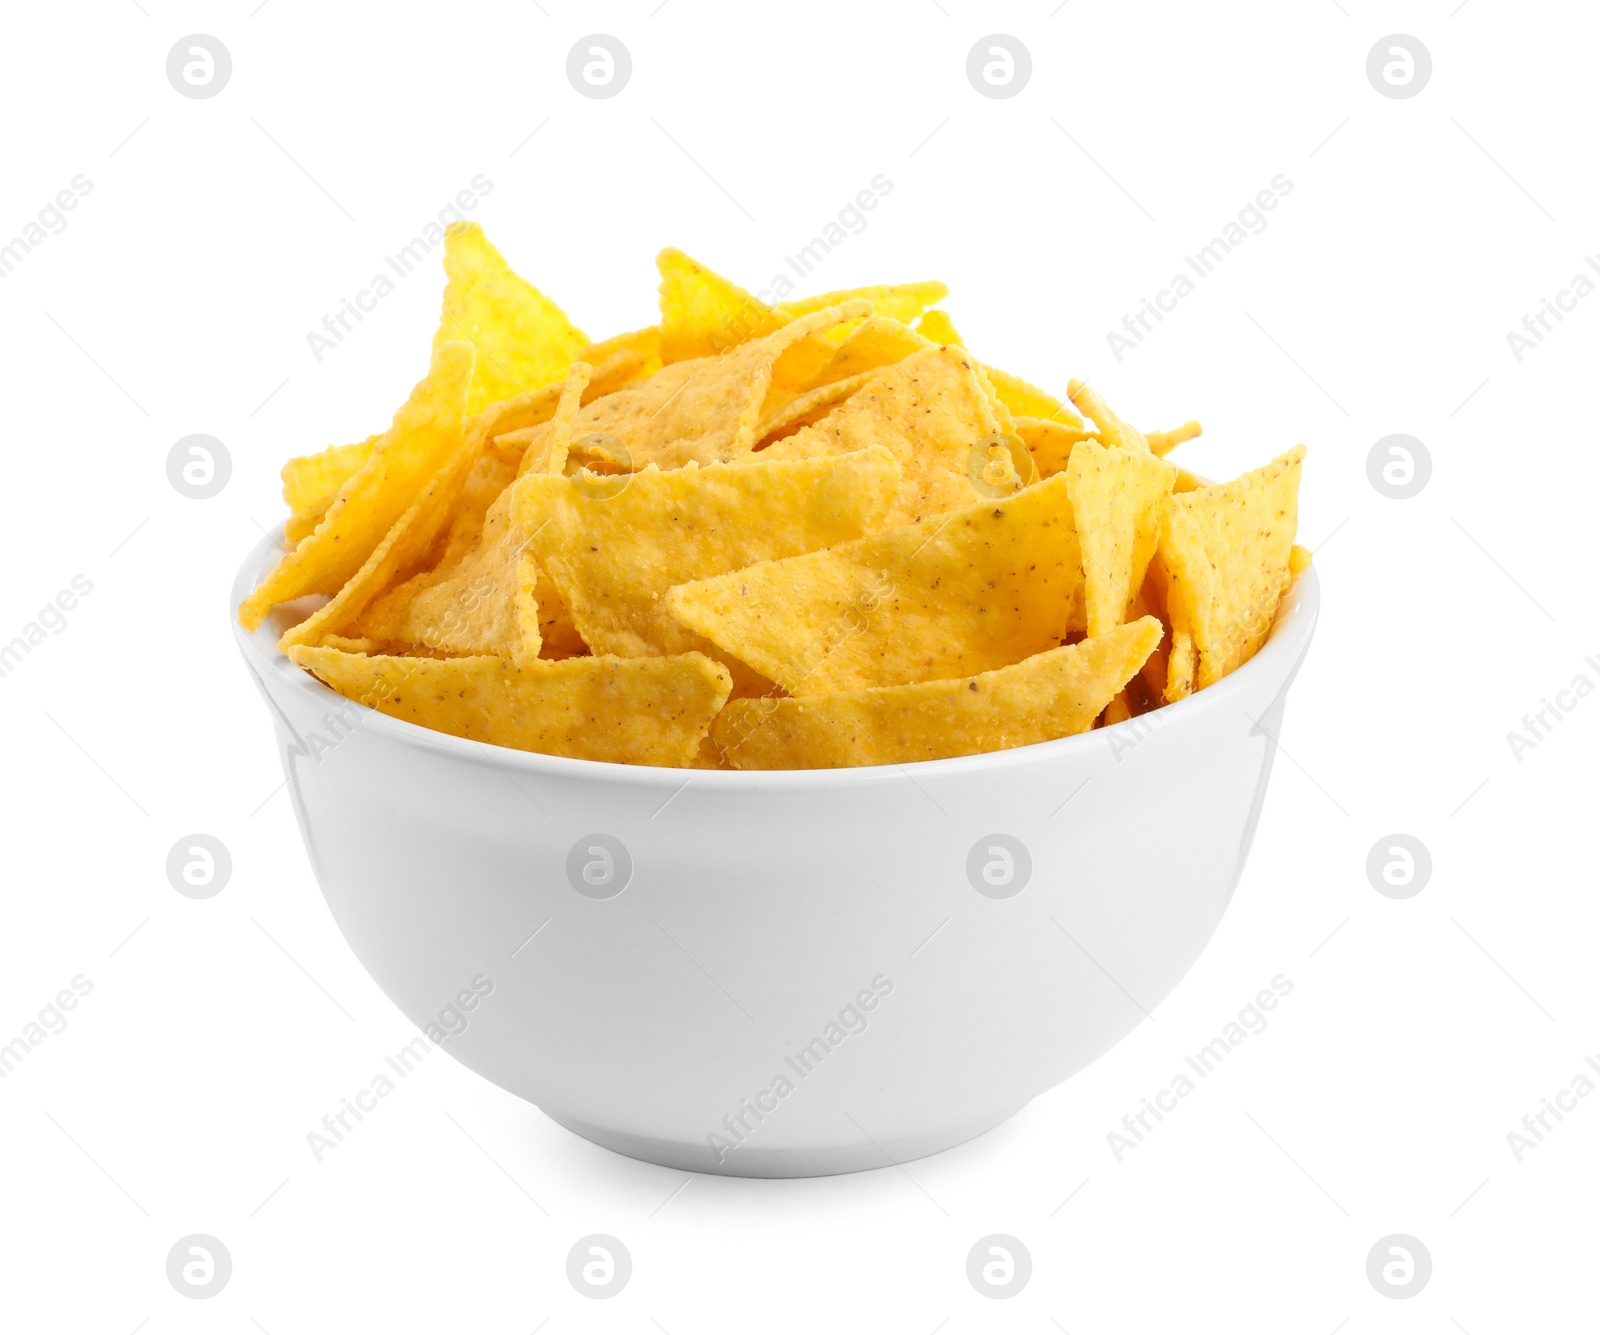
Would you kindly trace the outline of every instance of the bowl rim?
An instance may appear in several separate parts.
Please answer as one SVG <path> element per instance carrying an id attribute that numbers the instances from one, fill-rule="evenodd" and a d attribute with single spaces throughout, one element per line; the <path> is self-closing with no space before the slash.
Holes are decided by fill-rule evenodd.
<path id="1" fill-rule="evenodd" d="M 762 792 L 884 786 L 945 776 L 972 776 L 1045 761 L 1066 761 L 1104 745 L 1119 730 L 1134 731 L 1138 718 L 1066 737 L 967 756 L 841 768 L 782 770 L 721 770 L 651 766 L 553 756 L 455 736 L 392 717 L 343 696 L 278 653 L 270 617 L 253 632 L 238 623 L 236 609 L 283 550 L 281 523 L 252 548 L 234 577 L 226 613 L 244 659 L 270 697 L 266 674 L 276 674 L 284 685 L 303 693 L 322 710 L 362 710 L 362 728 L 373 727 L 412 747 L 556 779 L 581 779 L 658 789 L 682 788 L 691 782 L 710 791 Z M 1153 713 L 1178 722 L 1221 707 L 1265 676 L 1291 681 L 1308 647 L 1320 611 L 1320 586 L 1314 566 L 1308 566 L 1293 582 L 1280 603 L 1269 638 L 1249 661 L 1217 682 Z"/>

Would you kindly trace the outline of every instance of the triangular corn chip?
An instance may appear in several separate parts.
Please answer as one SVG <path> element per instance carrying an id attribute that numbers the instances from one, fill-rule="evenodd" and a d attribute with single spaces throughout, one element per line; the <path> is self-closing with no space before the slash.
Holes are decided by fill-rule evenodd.
<path id="1" fill-rule="evenodd" d="M 1292 580 L 1299 480 L 1306 447 L 1297 446 L 1268 464 L 1229 482 L 1167 497 L 1161 517 L 1159 549 L 1168 578 L 1167 609 L 1174 632 L 1166 695 L 1169 702 L 1215 682 L 1250 659 L 1269 635 L 1280 600 Z"/>
<path id="2" fill-rule="evenodd" d="M 1122 626 L 1105 636 L 1049 650 L 1012 665 L 970 677 L 877 688 L 811 699 L 771 698 L 732 700 L 714 722 L 711 736 L 726 762 L 739 769 L 806 769 L 914 762 L 992 751 L 1050 740 L 1085 731 L 1156 647 L 1163 629 L 1154 617 Z"/>
<path id="3" fill-rule="evenodd" d="M 770 396 L 757 430 L 758 445 L 787 435 L 826 416 L 833 408 L 851 396 L 871 379 L 874 372 L 866 371 L 849 378 L 829 383 L 786 399 L 774 410 Z"/>
<path id="4" fill-rule="evenodd" d="M 381 435 L 377 433 L 355 444 L 332 446 L 314 455 L 291 458 L 281 469 L 283 499 L 292 513 L 285 524 L 285 543 L 291 547 L 314 530 L 344 484 L 370 458 L 372 450 Z"/>
<path id="5" fill-rule="evenodd" d="M 694 763 L 710 722 L 727 698 L 730 684 L 726 669 L 699 654 L 633 659 L 590 657 L 515 666 L 489 655 L 449 659 L 367 656 L 324 647 L 293 647 L 288 657 L 348 698 L 404 721 L 479 742 L 572 758 L 681 768 Z"/>
<path id="6" fill-rule="evenodd" d="M 423 565 L 441 531 L 447 529 L 452 509 L 473 461 L 465 442 L 458 452 L 429 479 L 419 496 L 393 526 L 362 566 L 329 601 L 307 618 L 285 632 L 277 645 L 282 652 L 290 646 L 321 643 L 324 636 L 350 628 L 362 611 L 399 578 Z"/>
<path id="7" fill-rule="evenodd" d="M 637 355 L 640 363 L 635 378 L 645 379 L 662 369 L 660 326 L 652 325 L 639 330 L 629 331 L 589 345 L 579 351 L 577 359 L 595 367 L 597 376 L 602 375 L 609 359 L 619 352 L 627 351 Z"/>
<path id="8" fill-rule="evenodd" d="M 540 658 L 546 624 L 555 629 L 563 610 L 552 586 L 540 597 L 540 571 L 528 547 L 527 534 L 514 522 L 512 489 L 508 486 L 488 507 L 476 546 L 443 576 L 418 583 L 401 614 L 389 625 L 364 627 L 368 633 L 456 654 L 493 654 L 515 664 L 528 664 Z M 587 378 L 588 367 L 580 362 L 572 368 L 554 416 L 548 424 L 551 446 L 565 456 L 567 440 Z"/>
<path id="9" fill-rule="evenodd" d="M 948 295 L 948 287 L 935 279 L 896 285 L 877 285 L 827 293 L 797 300 L 777 303 L 777 309 L 792 317 L 802 317 L 824 308 L 861 300 L 870 301 L 872 314 L 889 317 L 908 325 L 913 323 L 923 311 Z"/>
<path id="10" fill-rule="evenodd" d="M 1164 457 L 1179 445 L 1200 436 L 1202 432 L 1201 423 L 1190 419 L 1178 427 L 1171 430 L 1145 433 L 1145 439 L 1151 451 L 1160 457 Z"/>
<path id="11" fill-rule="evenodd" d="M 239 608 L 239 622 L 248 630 L 256 629 L 274 605 L 313 593 L 333 594 L 358 570 L 410 506 L 425 482 L 449 461 L 462 444 L 468 385 L 473 372 L 474 353 L 470 344 L 452 341 L 441 344 L 435 351 L 430 372 L 397 413 L 391 428 L 379 439 L 366 463 L 344 483 L 319 525 L 279 562 Z"/>
<path id="12" fill-rule="evenodd" d="M 1172 491 L 1177 468 L 1144 451 L 1109 449 L 1094 440 L 1080 442 L 1071 453 L 1066 478 L 1082 552 L 1087 633 L 1092 637 L 1104 635 L 1128 619 L 1130 603 L 1134 603 L 1156 545 L 1164 500 Z"/>
<path id="13" fill-rule="evenodd" d="M 740 344 L 719 357 L 705 357 L 673 363 L 648 380 L 625 387 L 585 406 L 574 426 L 574 436 L 608 434 L 628 451 L 634 471 L 653 463 L 671 469 L 691 461 L 703 463 L 724 462 L 749 454 L 757 442 L 762 408 L 770 383 L 773 364 L 789 346 L 817 331 L 867 313 L 865 302 L 822 310 L 793 321 L 769 336 Z"/>
<path id="14" fill-rule="evenodd" d="M 800 698 L 880 686 L 968 676 L 1014 663 L 1060 644 L 1081 568 L 1064 478 L 1016 494 L 800 556 L 761 562 L 716 578 L 680 585 L 668 591 L 664 605 L 675 619 Z"/>
<path id="15" fill-rule="evenodd" d="M 1076 379 L 1069 381 L 1068 390 L 1072 403 L 1094 423 L 1098 437 L 1105 445 L 1140 452 L 1148 452 L 1150 447 L 1145 437 L 1115 414 L 1097 392 Z M 1049 417 L 1051 412 L 1028 414 Z"/>
<path id="16" fill-rule="evenodd" d="M 819 372 L 813 376 L 809 387 L 814 388 L 856 376 L 861 373 L 897 363 L 913 353 L 936 345 L 895 318 L 874 315 L 858 324 Z"/>
<path id="17" fill-rule="evenodd" d="M 1076 412 L 1051 395 L 1019 377 L 990 366 L 985 366 L 984 370 L 993 384 L 998 395 L 1010 412 L 1016 415 L 1060 421 L 1072 425 L 1081 425 L 1081 420 Z"/>
<path id="18" fill-rule="evenodd" d="M 468 413 L 475 415 L 491 404 L 543 387 L 560 378 L 589 341 L 553 302 L 511 270 L 477 223 L 453 222 L 446 228 L 444 263 L 448 277 L 440 323 L 434 339 L 435 350 L 449 340 L 467 340 L 478 353 L 468 400 Z"/>
<path id="19" fill-rule="evenodd" d="M 963 341 L 947 313 L 939 308 L 924 313 L 917 322 L 915 328 L 916 332 L 933 343 L 939 345 L 964 346 Z"/>
<path id="20" fill-rule="evenodd" d="M 851 452 L 878 443 L 890 449 L 901 464 L 902 478 L 894 522 L 907 522 L 966 507 L 982 494 L 975 489 L 972 469 L 989 437 L 999 431 L 1000 424 L 972 357 L 958 348 L 927 348 L 879 372 L 841 406 L 819 422 L 769 446 L 758 455 L 758 459 L 806 459 Z"/>
<path id="21" fill-rule="evenodd" d="M 790 317 L 779 313 L 742 288 L 671 246 L 661 251 L 656 261 L 661 277 L 659 296 L 661 316 L 659 351 L 663 364 L 722 354 L 735 345 L 769 334 L 788 322 Z"/>
<path id="22" fill-rule="evenodd" d="M 584 470 L 570 478 L 528 473 L 513 486 L 513 515 L 541 566 L 555 583 L 584 641 L 597 653 L 649 654 L 682 652 L 705 643 L 675 622 L 660 602 L 671 586 L 720 574 L 760 561 L 830 547 L 879 527 L 893 502 L 899 479 L 893 456 L 881 448 L 829 459 L 647 470 L 621 478 L 598 478 Z"/>
<path id="23" fill-rule="evenodd" d="M 1017 433 L 1028 448 L 1040 476 L 1046 478 L 1066 470 L 1073 448 L 1082 440 L 1094 438 L 1092 432 L 1081 424 L 1075 425 L 1066 422 L 1018 415 L 1014 420 Z"/>

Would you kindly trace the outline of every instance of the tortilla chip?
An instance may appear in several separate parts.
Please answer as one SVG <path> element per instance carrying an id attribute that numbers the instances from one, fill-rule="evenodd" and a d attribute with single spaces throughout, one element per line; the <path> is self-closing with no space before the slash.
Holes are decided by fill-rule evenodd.
<path id="1" fill-rule="evenodd" d="M 1296 578 L 1312 565 L 1313 557 L 1312 551 L 1297 544 L 1292 547 L 1289 562 L 1291 576 Z"/>
<path id="2" fill-rule="evenodd" d="M 785 399 L 774 410 L 771 395 L 757 430 L 758 450 L 765 444 L 793 433 L 802 427 L 818 421 L 870 381 L 874 372 L 866 371 L 849 378 L 833 382 Z"/>
<path id="3" fill-rule="evenodd" d="M 661 277 L 659 296 L 661 315 L 659 349 L 663 364 L 720 355 L 735 345 L 770 334 L 789 320 L 742 288 L 694 260 L 676 248 L 669 247 L 659 252 L 656 261 Z"/>
<path id="4" fill-rule="evenodd" d="M 1098 393 L 1079 380 L 1070 380 L 1068 387 L 1071 402 L 1094 423 L 1099 438 L 1105 445 L 1137 452 L 1148 452 L 1150 447 L 1144 436 L 1117 416 Z M 1049 417 L 1050 413 L 1034 414 Z"/>
<path id="5" fill-rule="evenodd" d="M 1160 457 L 1164 457 L 1179 445 L 1200 436 L 1202 432 L 1201 424 L 1191 419 L 1173 430 L 1147 433 L 1145 439 L 1151 451 Z"/>
<path id="6" fill-rule="evenodd" d="M 606 362 L 619 352 L 630 352 L 638 358 L 638 367 L 634 378 L 645 379 L 662 369 L 660 326 L 652 325 L 639 330 L 629 331 L 589 345 L 579 351 L 576 359 L 596 367 L 597 381 L 603 373 Z"/>
<path id="7" fill-rule="evenodd" d="M 572 424 L 581 405 L 581 397 L 591 378 L 593 368 L 581 362 L 571 368 L 556 411 L 549 425 L 549 437 L 543 471 L 558 475 L 565 472 L 572 431 Z"/>
<path id="8" fill-rule="evenodd" d="M 450 340 L 468 340 L 478 353 L 466 410 L 474 416 L 490 405 L 547 385 L 560 378 L 589 341 L 554 303 L 511 270 L 477 223 L 453 222 L 446 228 L 444 263 L 448 278 L 434 351 Z"/>
<path id="9" fill-rule="evenodd" d="M 1148 617 L 1103 636 L 1039 653 L 1017 664 L 970 677 L 882 687 L 812 699 L 732 700 L 713 723 L 711 736 L 727 762 L 737 769 L 805 769 L 916 762 L 997 750 L 1055 739 L 1087 730 L 1161 640 L 1161 625 Z"/>
<path id="10" fill-rule="evenodd" d="M 1066 470 L 1073 448 L 1082 440 L 1095 438 L 1092 432 L 1081 424 L 1075 425 L 1060 421 L 1023 416 L 1015 418 L 1016 432 L 1025 444 L 1041 477 L 1048 478 Z"/>
<path id="11" fill-rule="evenodd" d="M 623 488 L 601 487 L 587 470 L 568 478 L 528 473 L 513 486 L 513 513 L 539 563 L 554 582 L 584 641 L 597 653 L 672 654 L 701 646 L 704 642 L 678 624 L 661 603 L 671 586 L 728 572 L 760 561 L 800 554 L 853 539 L 880 526 L 892 504 L 900 477 L 890 452 L 875 448 L 836 458 L 647 470 L 629 476 Z"/>
<path id="12" fill-rule="evenodd" d="M 1053 396 L 1017 376 L 986 365 L 984 369 L 994 386 L 997 393 L 1010 412 L 1017 415 L 1063 422 L 1069 425 L 1081 425 L 1081 420 L 1075 412 Z"/>
<path id="13" fill-rule="evenodd" d="M 414 501 L 425 480 L 436 474 L 463 444 L 463 415 L 475 359 L 471 345 L 451 340 L 437 347 L 430 372 L 396 414 L 393 425 L 375 444 L 367 462 L 345 482 L 317 528 L 285 556 L 239 608 L 239 621 L 248 631 L 257 629 L 273 605 L 318 592 L 332 596 L 365 562 Z"/>
<path id="14" fill-rule="evenodd" d="M 1109 449 L 1095 441 L 1080 442 L 1072 452 L 1066 476 L 1082 550 L 1087 632 L 1091 637 L 1100 636 L 1147 609 L 1137 606 L 1137 596 L 1156 546 L 1164 500 L 1171 492 L 1177 468 L 1145 452 Z"/>
<path id="15" fill-rule="evenodd" d="M 818 458 L 856 451 L 877 443 L 891 449 L 901 466 L 901 490 L 891 522 L 908 522 L 972 505 L 975 494 L 969 472 L 972 455 L 1001 427 L 977 370 L 977 363 L 963 349 L 926 348 L 883 370 L 823 420 L 769 446 L 755 457 L 762 460 Z"/>
<path id="16" fill-rule="evenodd" d="M 277 643 L 280 653 L 292 645 L 319 644 L 325 635 L 351 628 L 361 612 L 397 579 L 425 564 L 437 536 L 447 527 L 453 505 L 472 463 L 471 452 L 464 440 L 455 457 L 445 463 L 425 485 L 420 495 L 397 521 L 362 566 L 328 602 L 303 621 L 287 630 Z"/>
<path id="17" fill-rule="evenodd" d="M 516 666 L 488 656 L 442 659 L 372 656 L 299 646 L 289 649 L 290 659 L 348 698 L 402 720 L 475 741 L 571 758 L 682 768 L 694 763 L 710 722 L 727 698 L 730 683 L 726 669 L 697 653 L 632 660 L 601 656 Z"/>
<path id="18" fill-rule="evenodd" d="M 948 346 L 965 346 L 960 336 L 947 313 L 939 309 L 926 311 L 916 323 L 915 331 L 934 344 Z"/>
<path id="19" fill-rule="evenodd" d="M 283 497 L 292 514 L 285 526 L 285 540 L 291 546 L 314 530 L 344 484 L 370 457 L 373 448 L 381 436 L 379 432 L 358 443 L 330 447 L 314 455 L 291 458 L 281 469 Z"/>
<path id="20" fill-rule="evenodd" d="M 871 303 L 871 314 L 889 317 L 908 325 L 913 323 L 923 311 L 949 295 L 947 286 L 937 279 L 896 285 L 877 285 L 827 293 L 790 302 L 778 302 L 777 309 L 795 319 L 826 308 L 863 300 Z M 847 336 L 847 331 L 840 331 L 840 340 Z"/>
<path id="21" fill-rule="evenodd" d="M 749 455 L 754 447 L 775 360 L 791 345 L 844 319 L 866 315 L 865 303 L 825 309 L 793 321 L 769 336 L 738 345 L 720 357 L 706 357 L 672 363 L 646 381 L 631 385 L 585 406 L 574 426 L 574 435 L 603 434 L 616 438 L 629 452 L 635 471 L 653 463 L 672 469 L 688 462 L 718 463 Z"/>
<path id="22" fill-rule="evenodd" d="M 1064 478 L 1009 497 L 840 544 L 830 549 L 756 564 L 711 579 L 678 585 L 667 592 L 664 606 L 676 620 L 798 697 L 811 697 L 881 686 L 968 676 L 1014 663 L 1060 644 L 1081 567 Z"/>
<path id="23" fill-rule="evenodd" d="M 1299 482 L 1305 446 L 1297 446 L 1265 466 L 1222 484 L 1168 497 L 1163 506 L 1159 536 L 1160 556 L 1168 575 L 1167 604 L 1174 640 L 1166 695 L 1169 702 L 1214 683 L 1250 659 L 1270 633 L 1279 603 L 1291 580 Z"/>
<path id="24" fill-rule="evenodd" d="M 932 342 L 899 321 L 889 317 L 873 316 L 861 322 L 837 348 L 830 359 L 813 378 L 811 387 L 822 386 L 899 362 L 916 351 L 934 346 Z"/>
<path id="25" fill-rule="evenodd" d="M 554 587 L 542 578 L 524 531 L 515 524 L 512 488 L 507 486 L 488 507 L 476 545 L 459 562 L 439 577 L 416 582 L 400 615 L 387 625 L 363 627 L 369 633 L 424 645 L 450 653 L 468 655 L 493 654 L 514 664 L 525 665 L 552 654 L 544 651 L 547 626 L 565 655 L 574 651 L 564 607 Z M 554 416 L 547 426 L 552 444 L 564 457 L 571 428 L 587 378 L 587 367 L 580 363 L 572 368 Z"/>

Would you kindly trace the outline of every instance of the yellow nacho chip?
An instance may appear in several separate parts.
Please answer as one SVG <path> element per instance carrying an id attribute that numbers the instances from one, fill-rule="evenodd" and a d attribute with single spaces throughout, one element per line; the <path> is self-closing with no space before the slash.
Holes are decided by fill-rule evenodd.
<path id="1" fill-rule="evenodd" d="M 556 411 L 549 425 L 549 439 L 546 445 L 547 455 L 543 471 L 559 475 L 565 471 L 572 433 L 572 426 L 581 405 L 581 398 L 591 379 L 593 369 L 584 363 L 575 363 L 571 369 Z"/>
<path id="2" fill-rule="evenodd" d="M 514 519 L 512 487 L 506 487 L 488 507 L 476 545 L 455 566 L 437 576 L 417 582 L 405 604 L 390 624 L 365 628 L 369 633 L 463 655 L 492 654 L 515 664 L 536 662 L 544 648 L 546 626 L 557 632 L 565 610 L 553 587 L 543 580 L 525 534 Z M 587 378 L 588 367 L 580 363 L 572 367 L 554 416 L 548 424 L 551 448 L 565 456 L 567 440 Z"/>
<path id="3" fill-rule="evenodd" d="M 1071 425 L 1081 425 L 1081 420 L 1075 412 L 1053 396 L 1017 376 L 986 365 L 985 370 L 999 396 L 1012 414 L 1058 421 Z"/>
<path id="4" fill-rule="evenodd" d="M 332 446 L 314 455 L 291 458 L 281 470 L 283 499 L 292 513 L 285 526 L 285 541 L 291 547 L 314 529 L 346 481 L 365 464 L 382 433 L 377 433 L 355 444 Z"/>
<path id="5" fill-rule="evenodd" d="M 328 602 L 303 621 L 287 630 L 279 640 L 280 652 L 292 645 L 318 644 L 324 636 L 351 628 L 362 611 L 398 578 L 423 564 L 441 531 L 447 527 L 454 502 L 473 461 L 465 441 L 454 457 L 443 465 L 425 485 L 415 501 L 396 522 L 360 568 Z"/>
<path id="6" fill-rule="evenodd" d="M 435 352 L 447 341 L 463 340 L 472 344 L 478 353 L 466 410 L 474 416 L 490 405 L 557 381 L 589 341 L 553 302 L 512 271 L 477 223 L 453 222 L 446 228 L 444 265 L 448 276 L 440 323 L 434 339 Z"/>
<path id="7" fill-rule="evenodd" d="M 1040 476 L 1046 478 L 1066 470 L 1073 448 L 1082 440 L 1095 438 L 1092 432 L 1081 424 L 1075 425 L 1060 421 L 1020 416 L 1015 418 L 1016 431 L 1030 453 Z"/>
<path id="8" fill-rule="evenodd" d="M 849 378 L 832 382 L 781 400 L 775 409 L 770 394 L 757 430 L 758 450 L 762 444 L 787 435 L 826 416 L 828 412 L 851 396 L 871 379 L 874 372 L 866 371 Z"/>
<path id="9" fill-rule="evenodd" d="M 1155 550 L 1164 500 L 1172 491 L 1177 468 L 1145 452 L 1108 448 L 1095 441 L 1083 441 L 1073 448 L 1066 475 L 1082 551 L 1087 632 L 1091 637 L 1104 635 L 1128 619 Z M 1145 609 L 1135 607 L 1132 615 L 1142 615 Z"/>
<path id="10" fill-rule="evenodd" d="M 1297 577 L 1312 565 L 1313 557 L 1312 551 L 1296 543 L 1291 549 L 1289 563 L 1291 577 Z"/>
<path id="11" fill-rule="evenodd" d="M 775 698 L 732 700 L 714 721 L 711 735 L 726 761 L 737 769 L 803 769 L 913 762 L 980 753 L 1055 739 L 1085 731 L 1156 647 L 1163 629 L 1155 618 L 1145 618 L 1100 637 L 1042 652 L 1015 664 L 970 677 L 882 687 L 812 699 Z"/>
<path id="12" fill-rule="evenodd" d="M 803 317 L 825 308 L 862 300 L 871 302 L 871 313 L 892 318 L 904 324 L 912 324 L 925 309 L 934 305 L 948 295 L 948 287 L 935 279 L 918 282 L 892 285 L 876 285 L 826 293 L 798 300 L 777 303 L 777 309 L 791 317 Z"/>
<path id="13" fill-rule="evenodd" d="M 344 696 L 393 717 L 469 740 L 571 758 L 681 768 L 694 763 L 710 722 L 727 698 L 730 683 L 726 669 L 697 653 L 629 660 L 608 656 L 514 665 L 488 655 L 445 659 L 352 655 L 333 648 L 293 647 L 288 656 Z"/>
<path id="14" fill-rule="evenodd" d="M 907 522 L 969 506 L 976 494 L 973 483 L 974 465 L 981 469 L 989 439 L 1001 426 L 978 372 L 976 362 L 961 348 L 925 348 L 879 372 L 841 406 L 819 422 L 769 446 L 754 458 L 796 460 L 848 453 L 879 443 L 892 451 L 902 467 L 901 487 L 893 522 Z"/>
<path id="15" fill-rule="evenodd" d="M 1147 452 L 1150 448 L 1144 436 L 1116 415 L 1097 392 L 1076 379 L 1069 381 L 1069 396 L 1073 404 L 1093 422 L 1101 442 L 1108 446 L 1139 452 Z"/>
<path id="16" fill-rule="evenodd" d="M 377 441 L 367 462 L 345 482 L 317 528 L 284 557 L 239 608 L 239 621 L 247 630 L 257 629 L 272 606 L 313 593 L 334 594 L 362 565 L 412 503 L 425 480 L 437 473 L 462 445 L 468 384 L 475 364 L 472 346 L 462 342 L 445 342 L 435 351 L 429 375 L 415 387 L 409 400 L 399 410 L 390 429 Z"/>
<path id="17" fill-rule="evenodd" d="M 661 317 L 659 351 L 663 364 L 720 355 L 735 345 L 770 334 L 788 322 L 789 316 L 779 313 L 742 288 L 671 246 L 659 252 L 656 261 L 661 277 L 659 296 Z"/>
<path id="18" fill-rule="evenodd" d="M 602 434 L 613 437 L 629 454 L 631 469 L 639 470 L 651 463 L 672 469 L 688 462 L 716 463 L 749 455 L 755 445 L 774 363 L 790 346 L 818 331 L 868 312 L 864 302 L 819 311 L 795 320 L 772 334 L 736 346 L 720 357 L 705 357 L 672 363 L 646 381 L 627 386 L 585 406 L 574 426 L 574 435 Z"/>
<path id="19" fill-rule="evenodd" d="M 1281 598 L 1291 582 L 1299 483 L 1305 446 L 1297 446 L 1266 465 L 1229 482 L 1167 497 L 1163 508 L 1159 537 L 1160 556 L 1168 576 L 1167 607 L 1174 633 L 1167 694 L 1169 702 L 1215 682 L 1250 659 L 1269 635 Z"/>
<path id="20" fill-rule="evenodd" d="M 762 562 L 714 578 L 680 585 L 666 593 L 665 608 L 678 621 L 800 698 L 895 684 L 968 676 L 1020 661 L 1059 644 L 1082 570 L 1064 480 L 800 556 Z"/>
<path id="21" fill-rule="evenodd" d="M 924 313 L 917 322 L 915 328 L 917 333 L 937 345 L 964 346 L 963 341 L 947 313 L 941 309 L 934 309 Z"/>
<path id="22" fill-rule="evenodd" d="M 1201 424 L 1191 419 L 1173 430 L 1145 433 L 1145 439 L 1151 451 L 1160 457 L 1164 457 L 1179 445 L 1200 436 L 1202 432 Z"/>
<path id="23" fill-rule="evenodd" d="M 837 348 L 828 361 L 811 379 L 809 387 L 814 388 L 850 378 L 900 361 L 915 352 L 935 345 L 925 337 L 893 318 L 875 315 L 862 321 Z"/>
<path id="24" fill-rule="evenodd" d="M 589 345 L 579 351 L 576 359 L 596 367 L 597 377 L 602 375 L 607 362 L 619 352 L 630 352 L 638 358 L 638 367 L 633 378 L 646 379 L 661 369 L 661 333 L 658 325 L 651 325 L 639 330 L 629 331 Z"/>
<path id="25" fill-rule="evenodd" d="M 832 546 L 878 528 L 893 502 L 899 479 L 893 456 L 879 447 L 836 458 L 648 470 L 619 478 L 597 478 L 585 471 L 568 478 L 529 473 L 513 484 L 513 514 L 541 568 L 549 573 L 584 640 L 594 652 L 634 655 L 682 652 L 705 643 L 674 621 L 660 602 L 669 587 L 771 559 Z"/>

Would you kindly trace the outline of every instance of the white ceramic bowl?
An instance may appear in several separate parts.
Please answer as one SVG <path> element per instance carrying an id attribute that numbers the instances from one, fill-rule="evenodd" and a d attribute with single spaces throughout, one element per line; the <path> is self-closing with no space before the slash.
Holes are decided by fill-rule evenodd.
<path id="1" fill-rule="evenodd" d="M 1176 705 L 1092 734 L 962 759 L 846 770 L 744 773 L 658 769 L 548 757 L 445 736 L 350 703 L 276 654 L 272 627 L 234 633 L 271 709 L 295 808 L 315 873 L 338 926 L 369 973 L 413 1023 L 447 1033 L 446 1051 L 583 1137 L 621 1153 L 676 1168 L 750 1176 L 810 1176 L 883 1166 L 945 1149 L 987 1130 L 1109 1050 L 1173 989 L 1211 937 L 1239 879 L 1262 805 L 1288 688 L 1307 649 L 1318 611 L 1317 575 L 1306 571 L 1285 601 L 1269 643 L 1241 670 Z M 277 555 L 271 538 L 252 553 L 237 578 L 229 615 Z"/>

